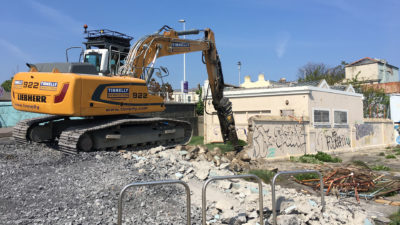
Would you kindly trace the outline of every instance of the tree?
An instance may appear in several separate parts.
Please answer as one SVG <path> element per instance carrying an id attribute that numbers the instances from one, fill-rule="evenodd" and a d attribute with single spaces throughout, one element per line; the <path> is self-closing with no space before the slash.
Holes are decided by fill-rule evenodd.
<path id="1" fill-rule="evenodd" d="M 329 67 L 323 63 L 308 63 L 299 69 L 298 74 L 298 81 L 301 82 L 314 81 L 318 81 L 324 79 L 326 80 L 329 85 L 333 85 L 341 81 L 345 78 L 345 66 L 346 64 L 343 60 L 342 63 L 339 65 L 335 67 Z"/>
<path id="2" fill-rule="evenodd" d="M 196 114 L 199 115 L 203 115 L 204 113 L 204 103 L 202 97 L 202 89 L 199 83 L 198 85 L 198 90 L 196 90 L 196 94 L 198 95 L 199 99 L 196 105 Z"/>
<path id="3" fill-rule="evenodd" d="M 168 98 L 169 100 L 173 100 L 173 96 L 172 98 L 173 93 L 173 89 L 171 85 L 167 82 L 168 83 L 163 83 L 161 86 L 161 95 L 164 99 L 166 97 L 166 93 L 168 93 Z"/>
<path id="4" fill-rule="evenodd" d="M 160 84 L 153 78 L 152 78 L 149 83 L 148 88 L 149 92 L 153 94 L 158 94 L 161 90 Z"/>
<path id="5" fill-rule="evenodd" d="M 1 85 L 4 89 L 6 92 L 10 92 L 11 90 L 12 83 L 13 77 L 10 78 L 12 79 L 4 81 Z"/>
<path id="6" fill-rule="evenodd" d="M 149 92 L 153 94 L 158 95 L 164 98 L 165 100 L 166 94 L 167 92 L 168 94 L 168 99 L 172 100 L 173 89 L 171 85 L 168 82 L 161 85 L 153 78 L 152 78 L 149 83 L 148 88 Z"/>

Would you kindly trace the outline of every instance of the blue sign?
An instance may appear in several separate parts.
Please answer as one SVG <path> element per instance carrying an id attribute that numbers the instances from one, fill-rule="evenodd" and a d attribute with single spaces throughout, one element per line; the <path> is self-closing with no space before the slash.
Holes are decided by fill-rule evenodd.
<path id="1" fill-rule="evenodd" d="M 184 81 L 184 93 L 188 93 L 188 81 Z"/>
<path id="2" fill-rule="evenodd" d="M 128 98 L 129 96 L 129 88 L 107 88 L 107 97 L 110 98 Z"/>
<path id="3" fill-rule="evenodd" d="M 184 42 L 172 42 L 171 45 L 171 47 L 190 47 L 190 43 Z"/>

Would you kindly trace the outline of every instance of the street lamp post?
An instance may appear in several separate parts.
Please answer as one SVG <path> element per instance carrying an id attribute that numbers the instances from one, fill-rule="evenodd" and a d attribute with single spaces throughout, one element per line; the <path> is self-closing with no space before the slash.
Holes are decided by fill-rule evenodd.
<path id="1" fill-rule="evenodd" d="M 184 91 L 184 86 L 186 79 L 186 55 L 184 52 L 183 57 L 183 76 L 184 74 L 183 80 L 181 86 L 183 102 L 185 103 L 186 101 L 186 97 Z M 184 19 L 180 19 L 182 20 L 177 21 L 183 24 L 183 31 L 185 31 L 185 25 L 186 21 Z M 185 39 L 185 35 L 184 34 L 183 39 Z"/>
<path id="2" fill-rule="evenodd" d="M 242 65 L 240 61 L 239 60 L 237 64 L 238 66 L 239 83 L 239 87 L 240 86 L 241 78 L 241 65 Z"/>

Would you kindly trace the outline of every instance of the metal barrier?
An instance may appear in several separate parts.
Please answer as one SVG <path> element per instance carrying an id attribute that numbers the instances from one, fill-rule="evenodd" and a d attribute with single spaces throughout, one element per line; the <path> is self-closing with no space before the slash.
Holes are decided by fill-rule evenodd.
<path id="1" fill-rule="evenodd" d="M 204 184 L 202 190 L 202 225 L 206 225 L 206 189 L 208 185 L 211 181 L 218 180 L 230 179 L 253 178 L 257 180 L 259 187 L 259 203 L 260 221 L 260 225 L 263 224 L 263 201 L 262 184 L 261 179 L 255 175 L 251 174 L 247 174 L 249 175 L 241 175 L 225 176 L 221 176 L 213 177 L 207 180 Z"/>
<path id="2" fill-rule="evenodd" d="M 182 184 L 185 188 L 187 199 L 186 203 L 187 205 L 187 224 L 190 225 L 191 223 L 191 210 L 190 205 L 191 207 L 190 189 L 187 183 L 184 182 L 180 180 L 165 180 L 163 181 L 158 181 L 144 182 L 132 183 L 128 185 L 125 186 L 121 191 L 119 196 L 118 205 L 118 219 L 117 224 L 120 225 L 122 224 L 122 202 L 123 196 L 126 190 L 131 187 L 144 186 L 160 185 L 169 184 Z"/>
<path id="3" fill-rule="evenodd" d="M 285 174 L 292 174 L 311 173 L 316 173 L 319 175 L 320 181 L 321 201 L 322 206 L 322 210 L 323 212 L 325 208 L 324 193 L 324 189 L 323 191 L 324 186 L 323 183 L 323 179 L 322 175 L 319 171 L 313 170 L 298 170 L 296 171 L 286 171 L 278 172 L 273 178 L 271 184 L 272 198 L 272 202 L 273 220 L 273 224 L 276 225 L 277 223 L 276 203 L 275 188 L 275 183 L 278 176 Z"/>

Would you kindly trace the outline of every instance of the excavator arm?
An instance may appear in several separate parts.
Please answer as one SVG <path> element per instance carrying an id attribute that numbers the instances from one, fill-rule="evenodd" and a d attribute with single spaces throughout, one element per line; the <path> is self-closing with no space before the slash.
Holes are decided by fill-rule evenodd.
<path id="1" fill-rule="evenodd" d="M 224 82 L 221 64 L 215 44 L 214 32 L 210 29 L 182 31 L 178 32 L 166 26 L 164 26 L 158 33 L 146 36 L 137 41 L 130 51 L 125 60 L 125 64 L 120 67 L 119 74 L 144 79 L 148 84 L 151 79 L 154 69 L 154 65 L 158 57 L 201 51 L 203 55 L 207 70 L 209 83 L 212 95 L 212 102 L 219 118 L 221 131 L 224 142 L 229 141 L 232 143 L 237 151 L 241 149 L 239 145 L 233 115 L 231 102 L 223 96 Z M 185 35 L 198 34 L 204 31 L 204 39 L 198 40 L 184 39 L 179 37 Z M 163 28 L 167 28 L 162 35 L 160 33 Z"/>

